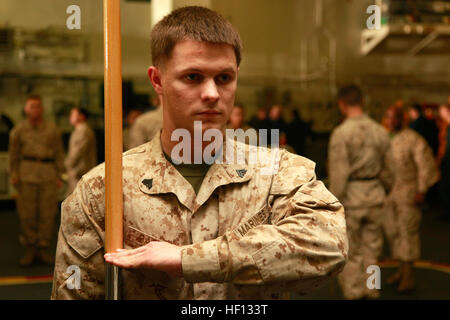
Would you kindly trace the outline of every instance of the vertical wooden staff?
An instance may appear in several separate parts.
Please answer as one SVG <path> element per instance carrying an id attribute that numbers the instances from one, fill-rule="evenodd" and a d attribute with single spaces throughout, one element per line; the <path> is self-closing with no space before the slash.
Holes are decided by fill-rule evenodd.
<path id="1" fill-rule="evenodd" d="M 106 252 L 111 252 L 123 247 L 123 205 L 122 182 L 122 84 L 121 47 L 120 22 L 120 0 L 103 0 L 104 20 L 104 88 L 105 114 L 105 190 L 106 194 L 105 201 L 105 248 Z M 119 271 L 118 267 L 106 263 L 105 299 L 110 300 L 119 300 Z"/>

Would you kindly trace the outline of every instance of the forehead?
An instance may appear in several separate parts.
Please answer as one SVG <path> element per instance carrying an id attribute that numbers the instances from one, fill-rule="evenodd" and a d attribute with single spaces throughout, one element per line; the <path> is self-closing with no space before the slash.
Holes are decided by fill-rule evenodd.
<path id="1" fill-rule="evenodd" d="M 177 72 L 190 69 L 197 69 L 206 71 L 210 70 L 212 71 L 225 70 L 227 69 L 235 71 L 237 70 L 237 62 L 233 47 L 227 44 L 221 44 L 190 40 L 183 40 L 178 42 L 173 49 L 170 57 L 166 63 L 166 67 Z"/>
<path id="2" fill-rule="evenodd" d="M 40 105 L 41 105 L 41 100 L 37 99 L 28 99 L 26 103 L 26 104 L 35 106 Z"/>

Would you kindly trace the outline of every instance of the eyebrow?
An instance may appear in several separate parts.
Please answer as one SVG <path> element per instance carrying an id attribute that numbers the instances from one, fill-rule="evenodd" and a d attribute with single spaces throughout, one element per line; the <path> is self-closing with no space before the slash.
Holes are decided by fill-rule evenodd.
<path id="1" fill-rule="evenodd" d="M 204 70 L 196 68 L 187 68 L 179 71 L 179 73 L 193 72 L 202 73 L 206 71 Z M 230 67 L 228 67 L 223 69 L 222 69 L 218 72 L 221 73 L 236 73 L 236 70 Z M 207 71 L 209 70 L 205 70 Z"/>

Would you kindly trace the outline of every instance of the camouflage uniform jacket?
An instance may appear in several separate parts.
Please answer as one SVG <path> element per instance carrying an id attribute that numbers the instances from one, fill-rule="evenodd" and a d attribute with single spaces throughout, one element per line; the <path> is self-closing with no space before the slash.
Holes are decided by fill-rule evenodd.
<path id="1" fill-rule="evenodd" d="M 28 120 L 26 120 L 16 125 L 12 130 L 10 134 L 9 149 L 9 171 L 12 179 L 18 178 L 20 182 L 35 183 L 39 183 L 53 181 L 59 179 L 64 171 L 64 155 L 63 144 L 60 132 L 53 124 L 43 121 L 37 127 L 32 126 Z"/>
<path id="2" fill-rule="evenodd" d="M 95 133 L 89 126 L 87 123 L 83 123 L 76 126 L 70 137 L 69 144 L 68 154 L 65 160 L 65 166 L 70 178 L 79 179 L 97 164 L 97 151 Z"/>
<path id="3" fill-rule="evenodd" d="M 386 195 L 385 190 L 392 184 L 392 175 L 391 168 L 388 161 L 388 153 L 390 145 L 389 135 L 384 128 L 369 117 L 364 114 L 361 116 L 346 119 L 343 123 L 334 130 L 331 136 L 329 146 L 329 168 L 330 190 L 343 204 L 347 208 L 360 208 L 369 207 L 382 204 Z"/>
<path id="4" fill-rule="evenodd" d="M 394 186 L 390 197 L 394 197 L 397 201 L 412 202 L 417 192 L 425 194 L 430 187 L 438 181 L 438 171 L 432 151 L 425 139 L 411 129 L 407 128 L 402 130 L 393 137 L 391 143 L 391 160 L 395 173 Z"/>
<path id="5" fill-rule="evenodd" d="M 126 152 L 123 157 L 124 243 L 125 248 L 139 247 L 153 240 L 161 240 L 182 246 L 182 262 L 183 278 L 171 278 L 165 273 L 151 269 L 122 270 L 123 283 L 122 292 L 123 299 L 244 299 L 289 298 L 288 290 L 304 294 L 338 273 L 346 263 L 348 247 L 343 206 L 315 177 L 314 162 L 284 151 L 279 152 L 279 170 L 274 174 L 263 173 L 261 164 L 250 164 L 248 151 L 244 164 L 214 163 L 209 170 L 197 195 L 192 187 L 163 156 L 159 133 L 152 141 Z M 101 164 L 83 176 L 73 194 L 63 202 L 52 295 L 52 299 L 104 299 L 104 261 L 104 165 Z M 72 264 L 81 268 L 81 289 L 69 291 L 65 282 L 69 275 L 66 270 Z M 263 158 L 269 156 L 269 149 L 252 147 L 252 151 L 259 150 Z M 243 148 L 244 144 L 227 140 L 235 148 Z"/>
<path id="6" fill-rule="evenodd" d="M 163 118 L 162 105 L 155 110 L 150 111 L 143 114 L 136 118 L 135 122 L 131 127 L 129 131 L 128 140 L 126 147 L 126 149 L 130 149 L 150 141 L 161 130 Z"/>

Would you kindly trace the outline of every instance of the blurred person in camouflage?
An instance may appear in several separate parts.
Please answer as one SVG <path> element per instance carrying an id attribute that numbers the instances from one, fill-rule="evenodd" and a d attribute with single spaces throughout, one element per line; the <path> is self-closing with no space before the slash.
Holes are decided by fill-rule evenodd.
<path id="1" fill-rule="evenodd" d="M 148 111 L 138 116 L 132 125 L 129 130 L 127 148 L 131 149 L 152 140 L 155 135 L 161 130 L 162 126 L 162 122 L 163 112 L 161 104 L 159 99 L 156 95 L 152 100 L 155 110 Z"/>
<path id="2" fill-rule="evenodd" d="M 21 228 L 20 241 L 25 247 L 25 253 L 20 260 L 20 265 L 29 267 L 36 259 L 46 264 L 53 265 L 53 258 L 47 250 L 51 243 L 53 234 L 58 205 L 58 189 L 61 185 L 61 176 L 64 171 L 64 157 L 63 144 L 60 132 L 53 124 L 43 119 L 43 107 L 41 97 L 33 94 L 27 98 L 24 110 L 27 119 L 14 127 L 10 133 L 9 152 L 9 172 L 12 183 L 18 191 L 16 204 Z"/>
<path id="3" fill-rule="evenodd" d="M 383 225 L 389 242 L 392 257 L 399 261 L 400 265 L 396 273 L 387 280 L 389 284 L 398 284 L 398 292 L 404 292 L 416 288 L 413 273 L 413 263 L 420 258 L 420 240 L 419 233 L 421 217 L 420 206 L 424 201 L 427 190 L 438 181 L 438 174 L 432 150 L 424 138 L 413 130 L 403 126 L 404 115 L 402 109 L 391 106 L 386 113 L 387 124 L 392 136 L 389 161 L 394 173 L 394 182 L 390 193 L 384 207 L 385 217 Z"/>
<path id="4" fill-rule="evenodd" d="M 69 120 L 74 129 L 70 136 L 69 143 L 68 153 L 65 160 L 65 165 L 68 178 L 68 184 L 66 192 L 66 196 L 67 196 L 74 191 L 76 185 L 82 176 L 95 166 L 97 165 L 97 150 L 96 139 L 94 131 L 92 130 L 87 121 L 89 114 L 86 109 L 79 107 L 74 107 L 71 111 Z"/>
<path id="5" fill-rule="evenodd" d="M 389 149 L 389 138 L 385 129 L 363 112 L 363 97 L 360 88 L 354 85 L 349 85 L 340 89 L 338 93 L 338 100 L 339 108 L 345 119 L 332 133 L 329 145 L 329 170 L 330 190 L 344 205 L 346 212 L 346 219 L 349 244 L 349 261 L 338 278 L 344 297 L 350 299 L 379 298 L 379 291 L 367 288 L 366 283 L 368 275 L 366 271 L 368 266 L 376 264 L 381 253 L 383 244 L 382 225 L 382 205 L 386 196 L 386 189 L 389 185 L 389 167 L 385 160 Z"/>

